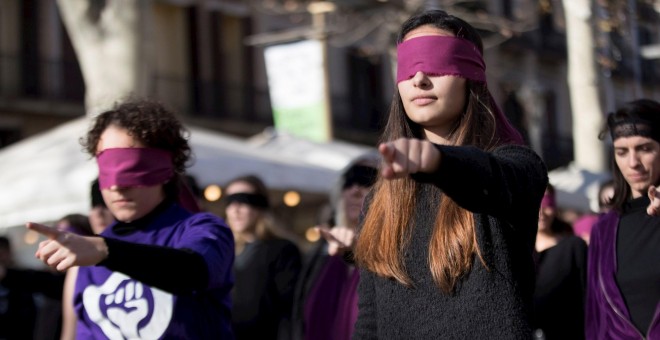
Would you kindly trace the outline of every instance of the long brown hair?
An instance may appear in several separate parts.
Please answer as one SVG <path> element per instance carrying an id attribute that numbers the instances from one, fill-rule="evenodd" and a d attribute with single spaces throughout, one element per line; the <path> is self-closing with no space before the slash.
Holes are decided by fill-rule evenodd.
<path id="1" fill-rule="evenodd" d="M 413 218 L 416 205 L 416 194 L 421 186 L 410 177 L 393 180 L 379 178 L 374 188 L 374 193 L 356 244 L 355 257 L 359 265 L 383 277 L 392 278 L 407 286 L 413 286 L 403 261 L 403 255 L 410 239 L 411 227 L 415 222 Z M 480 252 L 476 238 L 473 213 L 462 208 L 445 194 L 440 201 L 430 242 L 428 263 L 435 283 L 444 293 L 451 293 L 460 279 L 471 270 L 475 254 L 486 267 Z M 450 133 L 449 139 L 452 145 L 472 145 L 485 150 L 490 150 L 510 139 L 499 129 L 492 100 L 485 83 L 466 80 L 466 107 Z M 466 22 L 443 11 L 433 10 L 411 17 L 403 25 L 398 38 L 399 44 L 408 32 L 423 25 L 429 25 L 452 32 L 458 37 L 464 38 L 472 42 L 482 51 L 482 42 L 477 32 Z M 401 137 L 424 139 L 422 127 L 409 119 L 404 110 L 400 95 L 397 90 L 394 96 L 390 108 L 388 120 L 381 138 L 383 142 L 394 140 Z"/>

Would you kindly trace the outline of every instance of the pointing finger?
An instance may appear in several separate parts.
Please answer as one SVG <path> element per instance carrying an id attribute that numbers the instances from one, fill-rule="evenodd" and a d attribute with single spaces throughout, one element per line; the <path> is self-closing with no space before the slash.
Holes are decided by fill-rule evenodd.
<path id="1" fill-rule="evenodd" d="M 35 231 L 49 238 L 50 239 L 55 239 L 63 233 L 55 228 L 52 228 L 44 225 L 32 222 L 28 222 L 27 224 L 26 222 L 26 227 L 31 230 Z"/>

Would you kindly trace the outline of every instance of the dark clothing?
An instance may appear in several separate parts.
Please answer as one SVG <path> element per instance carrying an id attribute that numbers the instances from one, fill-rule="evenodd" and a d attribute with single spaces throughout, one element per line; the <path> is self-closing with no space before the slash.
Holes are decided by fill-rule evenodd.
<path id="1" fill-rule="evenodd" d="M 538 264 L 536 285 L 534 297 L 534 328 L 542 330 L 546 340 L 562 339 L 584 339 L 584 306 L 586 286 L 587 245 L 582 239 L 576 236 L 571 235 L 563 238 L 554 246 L 543 251 L 538 254 Z"/>
<path id="2" fill-rule="evenodd" d="M 657 219 L 648 215 L 646 210 L 650 202 L 649 197 L 643 196 L 630 202 L 626 207 L 626 213 L 621 217 L 617 235 L 617 263 L 627 264 L 617 269 L 616 278 L 617 282 L 630 313 L 630 317 L 632 322 L 640 332 L 645 333 L 649 327 L 656 311 L 656 307 L 660 308 L 660 226 Z"/>
<path id="3" fill-rule="evenodd" d="M 619 236 L 619 229 L 634 227 L 626 222 L 620 221 L 618 212 L 611 211 L 600 218 L 593 228 L 590 240 L 588 260 L 587 294 L 585 328 L 587 339 L 641 339 L 656 340 L 660 339 L 660 302 L 657 297 L 657 290 L 660 285 L 660 277 L 656 275 L 660 258 L 647 259 L 643 261 L 651 261 L 652 266 L 641 269 L 633 263 L 621 263 L 617 250 L 617 244 Z M 654 315 L 647 330 L 642 332 L 632 323 L 630 311 L 626 299 L 636 298 L 632 296 L 626 296 L 620 287 L 617 276 L 620 270 L 630 265 L 637 271 L 636 275 L 641 281 L 641 285 L 650 285 L 651 291 L 638 293 L 643 294 L 650 300 L 656 300 L 648 302 L 656 304 Z M 660 217 L 654 216 L 643 217 L 649 221 L 643 225 L 654 226 L 656 234 L 660 227 Z M 658 247 L 658 243 L 652 239 L 641 249 L 642 255 L 649 254 L 649 247 Z M 630 287 L 635 282 L 621 282 Z M 623 277 L 631 275 L 624 273 Z"/>
<path id="4" fill-rule="evenodd" d="M 245 248 L 236 258 L 234 265 L 235 284 L 232 294 L 233 302 L 232 321 L 236 339 L 266 339 L 289 338 L 294 286 L 301 267 L 301 257 L 297 246 L 288 240 L 278 239 L 267 239 L 246 244 Z"/>
<path id="5" fill-rule="evenodd" d="M 2 334 L 7 330 L 19 336 L 20 339 L 60 339 L 62 316 L 62 295 L 65 275 L 63 273 L 47 271 L 26 269 L 16 269 L 8 268 L 4 278 L 0 284 L 4 288 L 0 288 L 0 291 L 7 290 L 13 295 L 19 296 L 22 302 L 18 303 L 14 302 L 12 307 L 23 309 L 20 323 L 11 322 L 7 324 L 0 320 L 0 339 L 5 339 Z M 8 336 L 10 340 L 16 336 Z"/>
<path id="6" fill-rule="evenodd" d="M 0 284 L 0 339 L 5 340 L 14 340 L 33 339 L 33 333 L 37 314 L 37 310 L 33 296 L 31 291 L 16 288 L 10 289 Z"/>
<path id="7" fill-rule="evenodd" d="M 416 198 L 417 204 L 410 236 L 410 242 L 404 252 L 404 265 L 414 286 L 409 288 L 393 280 L 380 277 L 369 271 L 361 270 L 359 290 L 359 315 L 355 332 L 356 339 L 531 339 L 531 320 L 535 270 L 533 254 L 537 229 L 538 211 L 548 180 L 544 163 L 531 149 L 520 146 L 502 146 L 489 153 L 474 147 L 458 146 L 438 146 L 442 159 L 436 174 L 413 174 L 413 179 L 423 182 Z M 452 294 L 444 294 L 433 281 L 428 262 L 430 240 L 441 195 L 440 190 L 463 208 L 473 212 L 477 242 L 487 268 L 475 256 L 470 273 L 462 279 Z"/>

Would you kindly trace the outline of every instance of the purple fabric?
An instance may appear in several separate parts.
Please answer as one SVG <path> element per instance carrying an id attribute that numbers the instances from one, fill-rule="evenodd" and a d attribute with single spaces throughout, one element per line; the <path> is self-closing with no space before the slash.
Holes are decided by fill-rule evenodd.
<path id="1" fill-rule="evenodd" d="M 556 208 L 556 203 L 555 196 L 552 194 L 547 193 L 543 196 L 540 207 L 543 208 L 549 207 L 550 208 Z"/>
<path id="2" fill-rule="evenodd" d="M 232 265 L 234 252 L 233 235 L 222 219 L 207 213 L 193 214 L 175 204 L 153 220 L 149 226 L 127 235 L 115 234 L 111 225 L 100 236 L 141 244 L 190 249 L 203 256 L 208 266 L 209 278 L 208 290 L 188 296 L 178 296 L 146 285 L 119 272 L 114 272 L 102 266 L 80 267 L 77 278 L 74 296 L 74 305 L 78 316 L 77 335 L 79 339 L 134 338 L 233 339 L 230 316 L 231 307 L 230 292 L 233 283 Z"/>
<path id="3" fill-rule="evenodd" d="M 101 151 L 97 156 L 97 160 L 99 171 L 99 179 L 100 189 L 106 189 L 115 185 L 121 187 L 153 186 L 165 183 L 172 178 L 174 174 L 171 154 L 164 150 L 152 148 L 112 148 Z"/>
<path id="4" fill-rule="evenodd" d="M 403 42 L 397 46 L 397 83 L 412 78 L 419 70 L 429 75 L 440 76 L 448 75 L 461 77 L 481 82 L 486 82 L 485 64 L 480 52 L 474 44 L 467 40 L 450 36 L 437 36 L 424 36 L 410 39 Z"/>
<path id="5" fill-rule="evenodd" d="M 351 340 L 358 314 L 358 298 L 357 289 L 359 281 L 359 271 L 357 268 L 353 268 L 340 295 L 338 311 L 335 317 L 334 328 L 334 339 L 341 340 Z"/>
<path id="6" fill-rule="evenodd" d="M 341 257 L 337 256 L 328 256 L 328 259 L 318 277 L 314 286 L 310 291 L 304 307 L 305 340 L 327 340 L 342 339 L 335 337 L 335 317 L 339 317 L 340 308 L 342 304 L 341 297 L 349 281 L 349 265 L 345 263 Z M 352 321 L 354 323 L 357 318 L 357 313 Z M 350 339 L 350 332 L 349 335 L 346 339 Z"/>
<path id="7" fill-rule="evenodd" d="M 418 37 L 406 40 L 397 46 L 397 83 L 411 78 L 419 71 L 436 76 L 457 76 L 486 84 L 486 65 L 480 52 L 474 44 L 467 40 L 451 36 L 442 36 L 432 35 Z M 522 137 L 518 131 L 511 125 L 489 92 L 489 98 L 497 124 L 498 136 L 503 143 L 524 144 Z"/>
<path id="8" fill-rule="evenodd" d="M 575 234 L 581 236 L 586 235 L 590 235 L 593 225 L 597 222 L 599 218 L 599 214 L 588 214 L 581 217 L 576 220 L 573 224 L 573 229 Z"/>
<path id="9" fill-rule="evenodd" d="M 110 148 L 103 151 L 97 155 L 97 162 L 99 170 L 99 183 L 100 189 L 106 189 L 116 185 L 120 187 L 145 187 L 163 184 L 173 177 L 174 173 L 171 154 L 165 150 L 152 148 Z M 178 190 L 178 203 L 183 207 L 193 213 L 200 212 L 201 210 L 194 195 L 184 180 L 181 180 Z"/>
<path id="10" fill-rule="evenodd" d="M 590 237 L 588 267 L 585 330 L 587 339 L 638 339 L 645 338 L 649 340 L 660 340 L 660 302 L 659 302 L 648 334 L 642 335 L 631 322 L 629 313 L 616 281 L 617 264 L 616 259 L 616 240 L 619 221 L 619 215 L 613 211 L 602 216 L 593 227 Z"/>

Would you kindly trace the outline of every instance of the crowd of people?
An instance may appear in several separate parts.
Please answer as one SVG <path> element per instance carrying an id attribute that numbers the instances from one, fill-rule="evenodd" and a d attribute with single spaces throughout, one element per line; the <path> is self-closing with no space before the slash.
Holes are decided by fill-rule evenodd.
<path id="1" fill-rule="evenodd" d="M 195 339 L 548 339 L 660 339 L 660 120 L 660 103 L 649 99 L 632 100 L 608 115 L 601 138 L 611 138 L 613 148 L 612 181 L 601 184 L 600 210 L 571 223 L 561 220 L 556 194 L 542 159 L 529 147 L 498 106 L 488 88 L 482 41 L 476 29 L 465 21 L 438 9 L 415 14 L 402 24 L 397 39 L 397 67 L 395 92 L 376 154 L 353 160 L 342 172 L 335 190 L 329 194 L 331 211 L 315 228 L 323 238 L 305 252 L 276 223 L 269 192 L 262 179 L 248 173 L 224 184 L 223 217 L 202 210 L 185 170 L 192 153 L 181 121 L 160 103 L 143 99 L 129 99 L 96 117 L 81 144 L 98 165 L 98 178 L 92 185 L 90 215 L 67 215 L 52 227 L 28 221 L 26 227 L 44 236 L 35 255 L 50 268 L 47 272 L 14 268 L 8 238 L 0 238 L 0 339 L 30 339 L 41 328 L 34 296 L 38 293 L 57 302 L 51 336 L 62 339 L 176 338 Z"/>

